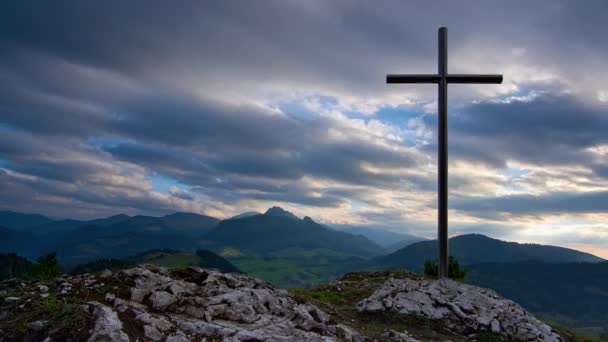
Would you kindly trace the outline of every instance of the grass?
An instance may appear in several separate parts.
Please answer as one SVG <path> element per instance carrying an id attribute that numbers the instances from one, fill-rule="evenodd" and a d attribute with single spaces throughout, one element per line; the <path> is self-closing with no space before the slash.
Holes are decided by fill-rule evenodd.
<path id="1" fill-rule="evenodd" d="M 158 255 L 147 256 L 143 258 L 142 262 L 154 264 L 162 267 L 171 268 L 185 267 L 193 265 L 197 265 L 201 259 L 198 255 L 195 254 L 182 252 L 178 253 L 163 253 L 159 252 Z"/>
<path id="2" fill-rule="evenodd" d="M 65 299 L 58 299 L 55 295 L 51 295 L 38 303 L 38 307 L 41 311 L 43 316 L 47 318 L 50 328 L 53 330 L 71 329 L 82 325 L 85 321 L 85 314 L 80 305 L 69 301 Z"/>
<path id="3" fill-rule="evenodd" d="M 225 258 L 233 258 L 242 257 L 244 254 L 242 252 L 235 248 L 225 248 L 218 254 L 221 256 Z"/>
<path id="4" fill-rule="evenodd" d="M 572 328 L 563 327 L 551 322 L 547 323 L 567 342 L 608 342 L 608 338 L 604 338 L 584 333 Z"/>
<path id="5" fill-rule="evenodd" d="M 230 262 L 249 275 L 266 280 L 281 288 L 298 288 L 307 287 L 337 279 L 345 273 L 359 269 L 364 259 L 355 257 L 330 250 L 319 249 L 307 250 L 296 248 L 288 248 L 265 257 L 247 255 L 229 259 Z"/>
<path id="6" fill-rule="evenodd" d="M 6 294 L 0 296 L 0 308 L 3 318 L 0 322 L 0 329 L 8 340 L 43 340 L 45 336 L 50 335 L 54 341 L 77 340 L 86 340 L 93 323 L 92 314 L 83 310 L 83 305 L 91 301 L 103 302 L 106 293 L 111 292 L 123 297 L 128 296 L 130 284 L 125 283 L 119 276 L 111 278 L 97 278 L 95 283 L 101 285 L 96 288 L 87 288 L 82 283 L 74 284 L 70 294 L 64 297 L 57 295 L 54 291 L 54 282 L 23 281 L 24 286 L 17 284 L 9 288 L 5 288 Z M 49 286 L 49 296 L 42 299 L 36 287 L 40 284 L 45 284 Z M 43 321 L 40 331 L 29 329 L 28 325 L 37 321 Z M 6 303 L 3 299 L 9 295 L 20 298 L 17 302 Z"/>
<path id="7" fill-rule="evenodd" d="M 4 306 L 3 310 L 10 310 L 11 314 L 7 320 L 3 320 L 0 324 L 0 329 L 7 331 L 11 331 L 17 334 L 25 334 L 28 329 L 28 323 L 39 321 L 44 322 L 41 333 L 50 334 L 61 340 L 60 336 L 68 336 L 82 334 L 87 334 L 83 330 L 90 318 L 82 308 L 82 303 L 71 298 L 59 298 L 52 293 L 49 297 L 35 301 L 26 309 L 20 310 L 15 307 L 9 309 Z"/>

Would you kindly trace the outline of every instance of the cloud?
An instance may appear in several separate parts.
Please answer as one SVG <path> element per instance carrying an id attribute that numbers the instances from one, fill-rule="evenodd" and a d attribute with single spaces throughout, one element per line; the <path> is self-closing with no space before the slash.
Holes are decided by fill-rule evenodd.
<path id="1" fill-rule="evenodd" d="M 57 1 L 43 3 L 28 1 L 0 3 L 0 207 L 72 216 L 98 216 L 126 210 L 130 213 L 161 213 L 177 210 L 229 216 L 244 210 L 264 210 L 264 206 L 287 203 L 291 210 L 327 221 L 405 227 L 424 235 L 434 235 L 436 175 L 435 86 L 389 86 L 384 83 L 384 74 L 436 72 L 436 28 L 444 25 L 450 28 L 450 71 L 456 73 L 505 73 L 502 86 L 455 85 L 450 87 L 450 192 L 454 229 L 498 232 L 497 213 L 508 216 L 512 238 L 523 237 L 518 225 L 553 214 L 569 215 L 575 220 L 591 213 L 602 215 L 607 209 L 599 204 L 608 190 L 606 92 L 608 44 L 604 43 L 606 2 L 589 0 L 583 5 L 562 1 L 491 3 L 436 3 L 372 2 L 270 1 L 262 3 L 188 2 L 169 5 L 155 1 L 84 3 Z M 154 186 L 154 174 L 177 185 L 162 190 Z"/>

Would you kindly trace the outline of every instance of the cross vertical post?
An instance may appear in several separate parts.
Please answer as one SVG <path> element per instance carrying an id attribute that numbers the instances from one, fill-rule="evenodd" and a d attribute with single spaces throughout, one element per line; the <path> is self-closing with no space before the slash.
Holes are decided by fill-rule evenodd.
<path id="1" fill-rule="evenodd" d="M 491 84 L 498 84 L 502 83 L 503 75 L 482 75 L 448 74 L 447 45 L 447 28 L 441 27 L 438 32 L 438 74 L 387 75 L 387 83 L 434 83 L 438 84 L 438 128 L 437 132 L 438 138 L 438 258 L 438 278 L 446 278 L 448 275 L 448 171 L 447 111 L 447 89 L 448 83 L 468 83 Z"/>
<path id="2" fill-rule="evenodd" d="M 448 273 L 448 215 L 447 211 L 448 199 L 447 188 L 448 184 L 447 127 L 447 47 L 447 28 L 441 27 L 438 33 L 438 73 L 440 77 L 438 89 L 438 101 L 437 105 L 438 109 L 438 249 L 439 253 L 438 268 L 438 277 L 441 278 L 447 277 Z"/>

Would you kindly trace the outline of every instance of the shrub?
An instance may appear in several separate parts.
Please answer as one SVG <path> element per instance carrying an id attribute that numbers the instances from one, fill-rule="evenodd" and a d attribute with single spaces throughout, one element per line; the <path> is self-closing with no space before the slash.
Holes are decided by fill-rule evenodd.
<path id="1" fill-rule="evenodd" d="M 50 253 L 44 256 L 40 256 L 37 261 L 37 265 L 35 265 L 35 271 L 34 278 L 45 280 L 50 280 L 60 276 L 63 272 L 62 268 L 55 253 Z"/>
<path id="2" fill-rule="evenodd" d="M 449 256 L 448 265 L 448 277 L 452 279 L 459 280 L 464 280 L 466 277 L 466 271 L 460 268 L 460 266 L 458 262 L 453 256 Z M 424 274 L 429 276 L 438 277 L 438 265 L 437 260 L 426 260 L 424 264 Z"/>

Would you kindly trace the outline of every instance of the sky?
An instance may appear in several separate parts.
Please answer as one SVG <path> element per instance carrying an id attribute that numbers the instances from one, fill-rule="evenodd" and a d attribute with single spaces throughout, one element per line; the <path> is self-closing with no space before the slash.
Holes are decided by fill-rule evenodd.
<path id="1" fill-rule="evenodd" d="M 247 211 L 263 211 L 274 205 L 330 225 L 361 225 L 432 238 L 436 237 L 436 85 L 385 85 L 386 73 L 435 73 L 437 69 L 437 28 L 448 26 L 449 73 L 503 73 L 502 85 L 449 85 L 449 206 L 450 234 L 479 233 L 506 240 L 561 245 L 608 257 L 608 45 L 605 1 L 292 1 L 23 1 L 0 2 L 0 209 L 40 213 L 54 217 L 93 218 L 121 213 L 159 215 L 182 210 L 223 218 Z"/>

